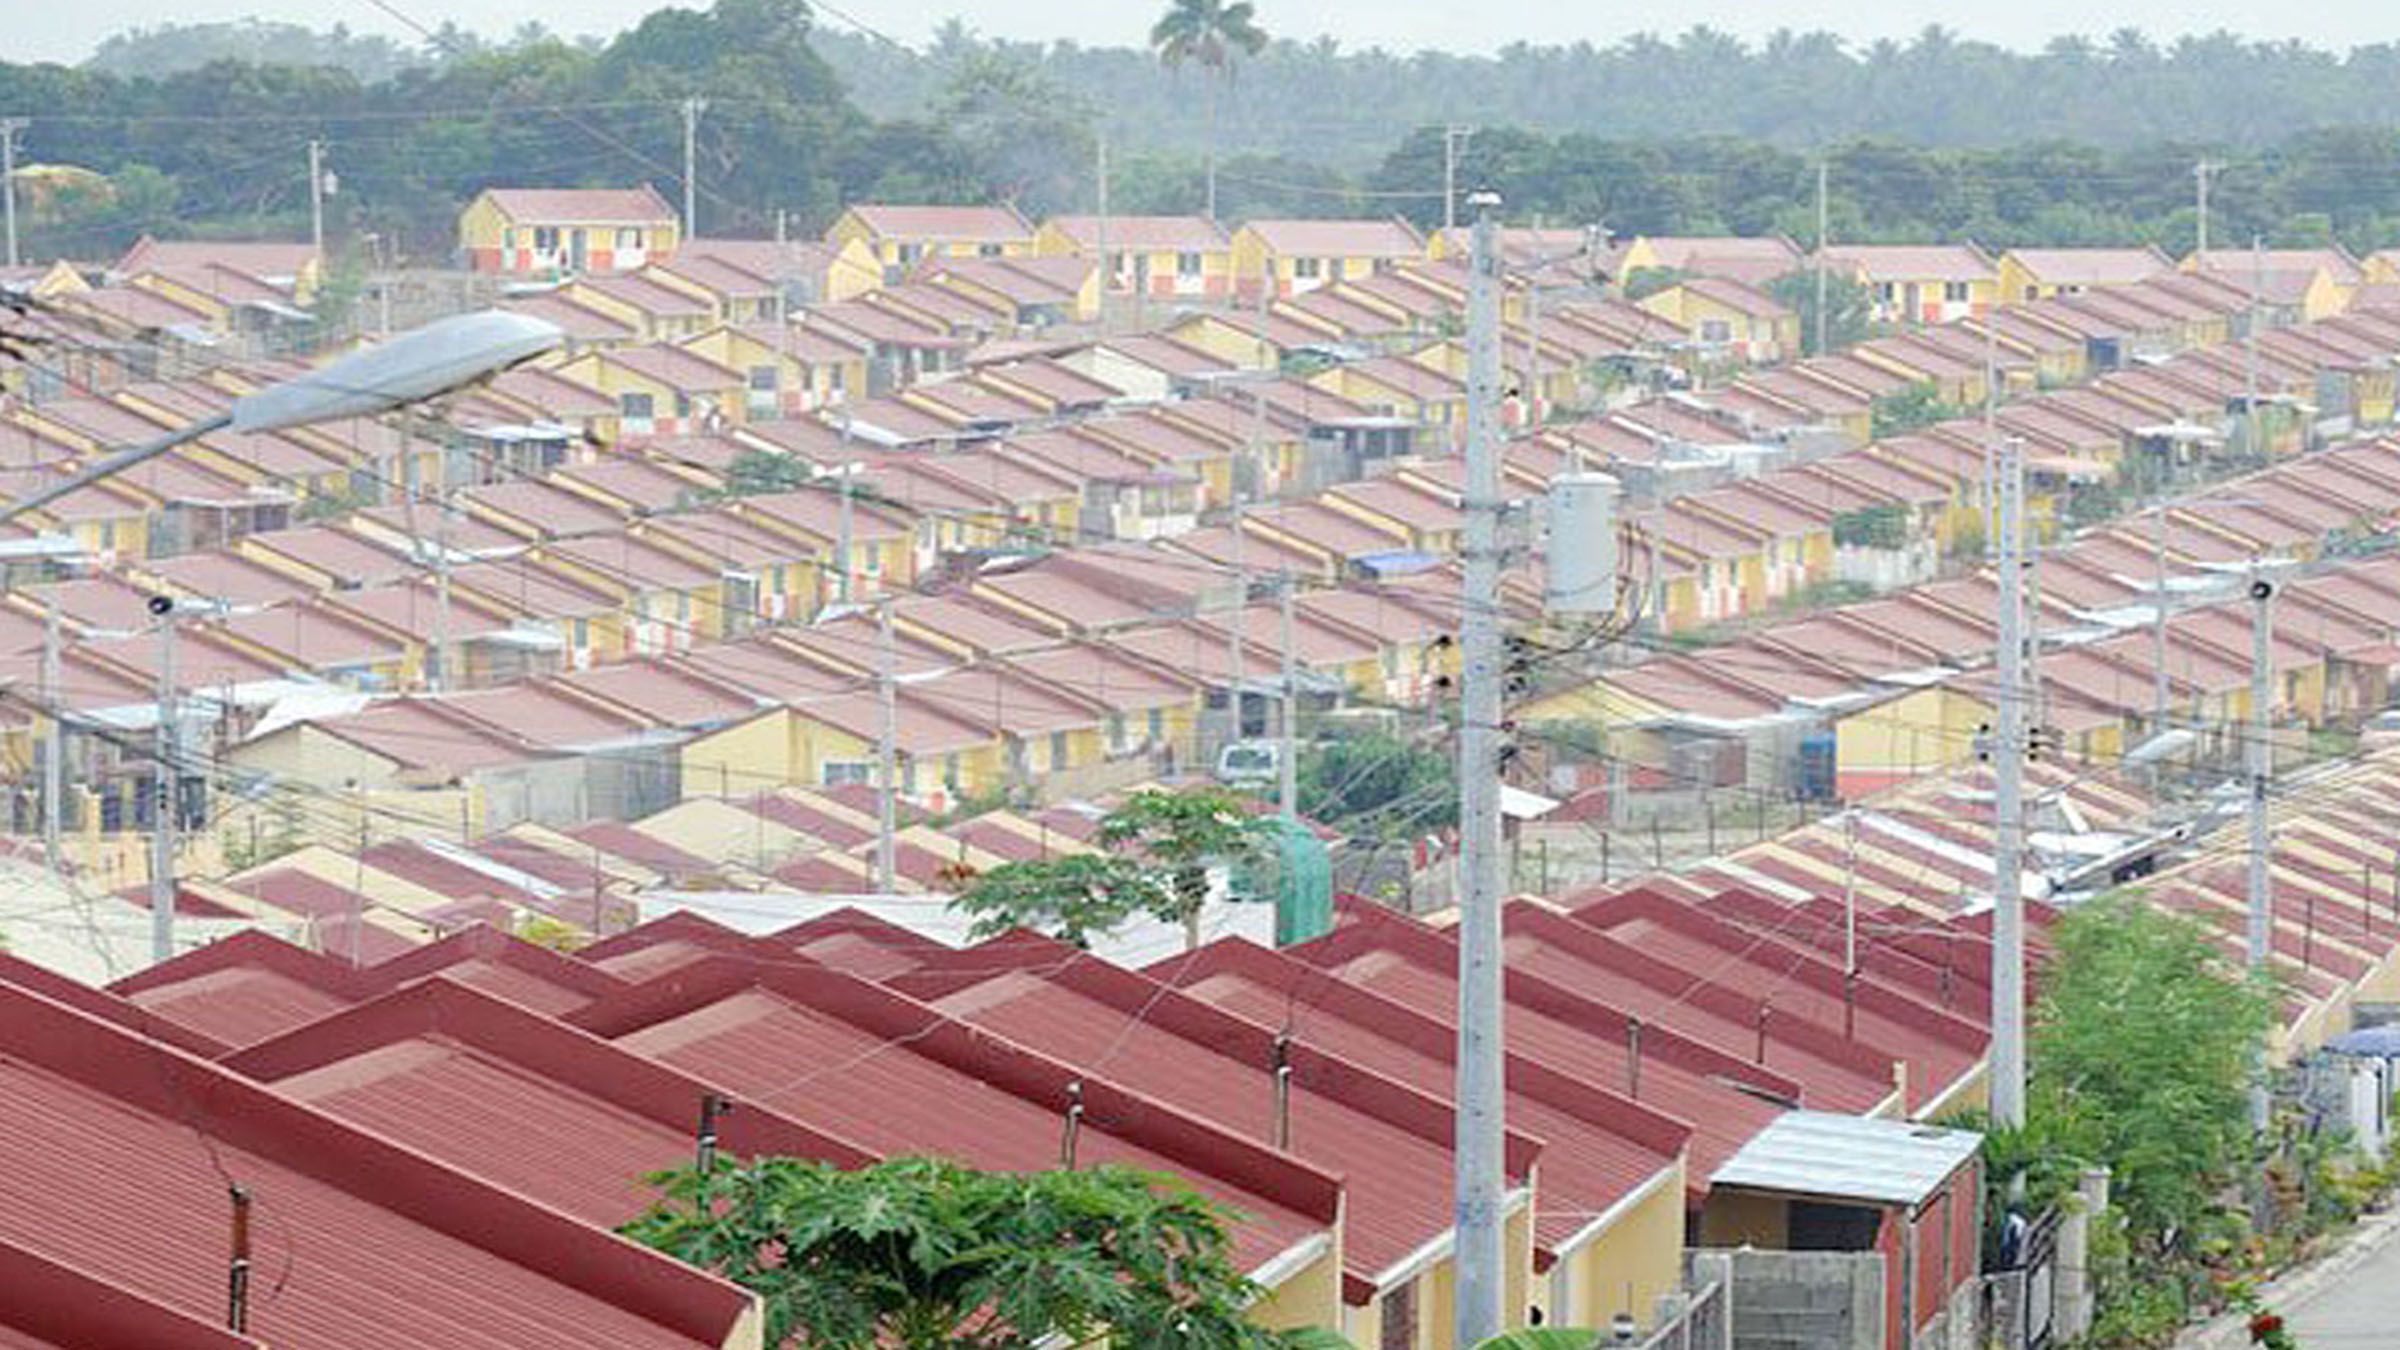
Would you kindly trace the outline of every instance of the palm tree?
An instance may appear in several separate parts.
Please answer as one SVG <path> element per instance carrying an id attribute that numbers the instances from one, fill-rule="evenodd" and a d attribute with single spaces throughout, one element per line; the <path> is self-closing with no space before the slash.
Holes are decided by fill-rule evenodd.
<path id="1" fill-rule="evenodd" d="M 1238 56 L 1255 56 L 1266 46 L 1267 34 L 1255 24 L 1255 7 L 1249 0 L 1171 0 L 1170 9 L 1154 24 L 1149 41 L 1164 64 L 1173 69 L 1192 61 L 1210 75 L 1205 88 L 1206 126 L 1206 215 L 1216 218 L 1217 196 L 1216 114 L 1218 76 L 1229 82 Z"/>

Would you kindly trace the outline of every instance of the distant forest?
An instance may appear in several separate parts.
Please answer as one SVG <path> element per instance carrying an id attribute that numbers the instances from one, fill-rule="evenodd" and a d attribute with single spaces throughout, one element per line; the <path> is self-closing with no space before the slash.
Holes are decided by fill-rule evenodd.
<path id="1" fill-rule="evenodd" d="M 1438 220 L 1442 123 L 1475 124 L 1461 181 L 1499 187 L 1513 216 L 1639 232 L 1780 231 L 1811 239 L 1816 162 L 1829 162 L 1834 236 L 1854 240 L 1971 238 L 1987 244 L 2191 243 L 2193 163 L 2217 162 L 2216 237 L 2376 248 L 2400 243 L 2400 44 L 2365 45 L 2345 54 L 2213 35 L 2160 46 L 2131 31 L 2020 55 L 1931 28 L 1910 43 L 1853 47 L 1825 34 L 1782 34 L 1756 45 L 1700 28 L 1671 40 L 1642 36 L 1609 46 L 1512 47 L 1493 57 L 1402 56 L 1280 36 L 1234 69 L 1222 109 L 1221 215 L 1398 213 Z M 157 27 L 112 38 L 81 68 L 0 64 L 0 109 L 28 111 L 29 241 L 37 252 L 100 257 L 139 231 L 249 233 L 305 227 L 305 142 L 320 138 L 342 183 L 333 218 L 343 241 L 375 236 L 421 259 L 445 254 L 455 205 L 485 185 L 653 182 L 672 198 L 680 191 L 680 100 L 701 96 L 700 215 L 706 231 L 763 234 L 780 211 L 813 232 L 845 201 L 1015 199 L 1033 213 L 1091 207 L 1096 141 L 1109 140 L 1116 210 L 1194 211 L 1201 200 L 1201 68 L 1167 69 L 1148 51 L 987 41 L 954 24 L 918 50 L 815 20 L 802 0 L 717 0 L 710 11 L 661 10 L 613 40 L 567 42 L 530 26 L 497 43 L 448 28 L 417 44 L 261 23 Z"/>

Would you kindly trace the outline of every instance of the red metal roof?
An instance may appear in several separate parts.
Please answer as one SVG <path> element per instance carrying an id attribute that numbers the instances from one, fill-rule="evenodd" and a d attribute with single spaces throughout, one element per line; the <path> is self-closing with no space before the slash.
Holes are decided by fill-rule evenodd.
<path id="1" fill-rule="evenodd" d="M 139 1288 L 147 1299 L 212 1322 L 223 1314 L 229 1224 L 228 1184 L 240 1184 L 254 1197 L 260 1276 L 249 1308 L 254 1335 L 281 1350 L 370 1350 L 438 1344 L 451 1350 L 719 1346 L 755 1304 L 738 1288 L 349 1126 L 199 1059 L 13 987 L 0 987 L 0 1132 L 11 1140 L 10 1203 L 0 1204 L 0 1243 L 100 1279 Z"/>
<path id="2" fill-rule="evenodd" d="M 345 965 L 257 931 L 247 931 L 181 955 L 111 984 L 108 989 L 144 1010 L 231 1048 L 252 1043 L 347 1006 L 365 994 L 356 973 Z"/>
<path id="3" fill-rule="evenodd" d="M 1274 1034 L 1145 977 L 1026 933 L 928 961 L 919 973 L 894 981 L 903 988 L 923 988 L 940 1010 L 1002 1035 L 1264 1142 L 1271 1138 L 1270 1105 L 1274 1097 Z M 1345 1177 L 1348 1203 L 1344 1237 L 1345 1297 L 1356 1305 L 1371 1300 L 1393 1268 L 1451 1228 L 1451 1109 L 1436 1098 L 1301 1041 L 1291 1047 L 1290 1152 Z M 1507 1172 L 1513 1180 L 1527 1176 L 1541 1142 L 1511 1130 Z M 989 974 L 993 961 L 1012 948 L 1028 961 L 1019 969 Z"/>
<path id="4" fill-rule="evenodd" d="M 877 1151 L 944 1155 L 987 1169 L 1040 1170 L 1059 1165 L 1071 1084 L 1080 1083 L 1086 1114 L 1074 1151 L 1078 1163 L 1113 1162 L 1183 1175 L 1199 1190 L 1246 1216 L 1234 1231 L 1236 1258 L 1245 1269 L 1257 1268 L 1330 1226 L 1339 1208 L 1339 1182 L 1307 1165 L 998 1036 L 984 1034 L 913 999 L 798 959 L 778 968 L 722 957 L 588 1011 L 579 1021 L 626 1048 L 713 1081 L 758 1104 Z"/>

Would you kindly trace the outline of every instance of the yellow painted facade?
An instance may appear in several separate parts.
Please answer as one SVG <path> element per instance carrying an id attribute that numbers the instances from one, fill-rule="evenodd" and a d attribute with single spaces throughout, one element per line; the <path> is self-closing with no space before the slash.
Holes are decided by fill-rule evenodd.
<path id="1" fill-rule="evenodd" d="M 1025 238 L 994 241 L 966 240 L 932 235 L 910 236 L 891 235 L 880 232 L 853 209 L 844 211 L 825 232 L 825 241 L 845 247 L 852 243 L 860 244 L 876 262 L 878 270 L 913 266 L 928 257 L 964 258 L 982 256 L 1013 257 L 1034 256 L 1036 236 L 1029 230 Z M 884 284 L 881 274 L 876 284 Z"/>
<path id="2" fill-rule="evenodd" d="M 1641 1325 L 1650 1323 L 1659 1296 L 1680 1288 L 1686 1223 L 1684 1162 L 1680 1158 L 1645 1184 L 1646 1189 L 1601 1229 L 1580 1244 L 1562 1252 L 1546 1278 L 1536 1286 L 1531 1301 L 1544 1310 L 1544 1325 L 1604 1327 L 1620 1312 L 1630 1313 Z"/>
<path id="3" fill-rule="evenodd" d="M 1338 1241 L 1328 1241 L 1320 1254 L 1280 1280 L 1249 1308 L 1249 1321 L 1272 1330 L 1339 1327 L 1341 1318 L 1341 1260 Z"/>
<path id="4" fill-rule="evenodd" d="M 638 238 L 635 245 L 647 256 L 660 259 L 672 253 L 680 241 L 680 225 L 671 212 L 641 226 L 595 226 L 590 223 L 562 220 L 514 220 L 487 191 L 471 201 L 458 217 L 458 238 L 461 255 L 478 270 L 521 270 L 496 266 L 503 255 L 533 247 L 535 230 L 558 230 L 558 249 L 571 252 L 579 247 L 572 235 L 582 232 L 581 250 L 594 253 L 614 251 L 622 230 L 631 230 Z"/>

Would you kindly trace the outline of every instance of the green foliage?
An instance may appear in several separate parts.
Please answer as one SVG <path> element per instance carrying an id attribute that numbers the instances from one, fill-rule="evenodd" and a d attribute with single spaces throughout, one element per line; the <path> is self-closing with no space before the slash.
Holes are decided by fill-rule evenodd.
<path id="1" fill-rule="evenodd" d="M 1838 350 L 1866 340 L 1877 334 L 1871 292 L 1866 283 L 1828 268 L 1825 283 L 1826 347 Z M 1767 293 L 1799 317 L 1804 353 L 1816 355 L 1817 282 L 1813 271 L 1799 271 L 1771 280 L 1765 288 Z"/>
<path id="2" fill-rule="evenodd" d="M 1625 275 L 1622 282 L 1624 297 L 1631 301 L 1637 301 L 1666 290 L 1686 279 L 1689 274 L 1682 270 L 1670 267 L 1635 268 Z"/>
<path id="3" fill-rule="evenodd" d="M 2272 995 L 2225 966 L 2216 948 L 2194 922 L 2161 912 L 2129 896 L 2113 896 L 2066 914 L 2053 930 L 2055 950 L 2030 1034 L 2029 1118 L 2057 1153 L 2108 1165 L 2114 1170 L 2113 1199 L 2137 1237 L 2190 1226 L 2248 1150 L 2247 1087 L 2251 1055 L 2267 1032 Z"/>
<path id="4" fill-rule="evenodd" d="M 1837 515 L 1832 523 L 1833 540 L 1837 545 L 1889 550 L 1905 548 L 1914 541 L 1911 512 L 1903 503 L 1886 503 Z"/>
<path id="5" fill-rule="evenodd" d="M 1090 935 L 1107 931 L 1145 908 L 1152 892 L 1123 858 L 1107 853 L 1080 853 L 1003 864 L 973 877 L 953 901 L 954 908 L 977 917 L 970 936 L 978 940 L 1021 927 L 1034 929 L 1079 947 L 1087 946 Z"/>
<path id="6" fill-rule="evenodd" d="M 1601 1332 L 1589 1329 L 1557 1328 L 1535 1328 L 1508 1332 L 1480 1343 L 1476 1350 L 1593 1350 L 1604 1343 Z"/>
<path id="7" fill-rule="evenodd" d="M 1151 28 L 1150 43 L 1163 63 L 1171 67 L 1192 63 L 1216 74 L 1229 74 L 1236 57 L 1255 57 L 1267 44 L 1267 35 L 1255 22 L 1255 5 L 1248 0 L 1171 0 L 1169 9 Z"/>
<path id="8" fill-rule="evenodd" d="M 766 1158 L 705 1171 L 689 1168 L 654 1175 L 663 1198 L 623 1229 L 632 1238 L 754 1290 L 766 1305 L 766 1344 L 826 1350 L 1028 1350 L 1052 1337 L 1075 1345 L 1105 1334 L 1116 1344 L 1214 1350 L 1260 1350 L 1289 1343 L 1244 1321 L 1244 1309 L 1259 1291 L 1234 1266 L 1223 1212 L 1172 1178 L 1115 1166 L 1021 1174 L 986 1173 L 940 1160 L 903 1158 L 848 1172 L 804 1159 Z"/>
<path id="9" fill-rule="evenodd" d="M 1930 381 L 1911 385 L 1874 401 L 1872 411 L 1873 436 L 1878 440 L 1899 435 L 1957 417 L 1961 411 L 1940 398 L 1937 387 Z"/>
<path id="10" fill-rule="evenodd" d="M 2114 519 L 2123 512 L 2123 501 L 2117 491 L 2102 483 L 2077 483 L 2069 492 L 2064 511 L 2064 522 L 2069 529 L 2081 529 Z"/>
<path id="11" fill-rule="evenodd" d="M 776 452 L 745 450 L 734 458 L 728 466 L 721 491 L 727 497 L 737 497 L 789 491 L 810 485 L 815 476 L 812 467 L 797 456 Z"/>
<path id="12" fill-rule="evenodd" d="M 1455 762 L 1442 752 L 1411 740 L 1376 732 L 1333 739 L 1305 749 L 1296 768 L 1300 812 L 1348 834 L 1373 838 L 1391 838 L 1438 829 L 1456 820 Z"/>
<path id="13" fill-rule="evenodd" d="M 1197 919 L 1208 894 L 1208 870 L 1215 865 L 1238 866 L 1259 858 L 1271 840 L 1266 821 L 1249 810 L 1249 799 L 1210 784 L 1171 791 L 1153 789 L 1134 793 L 1103 818 L 1097 837 L 1103 851 L 1004 864 L 974 877 L 953 901 L 955 907 L 977 917 L 973 933 L 980 938 L 1018 927 L 1033 928 L 1079 946 L 1137 913 L 1184 925 L 1195 943 Z"/>

